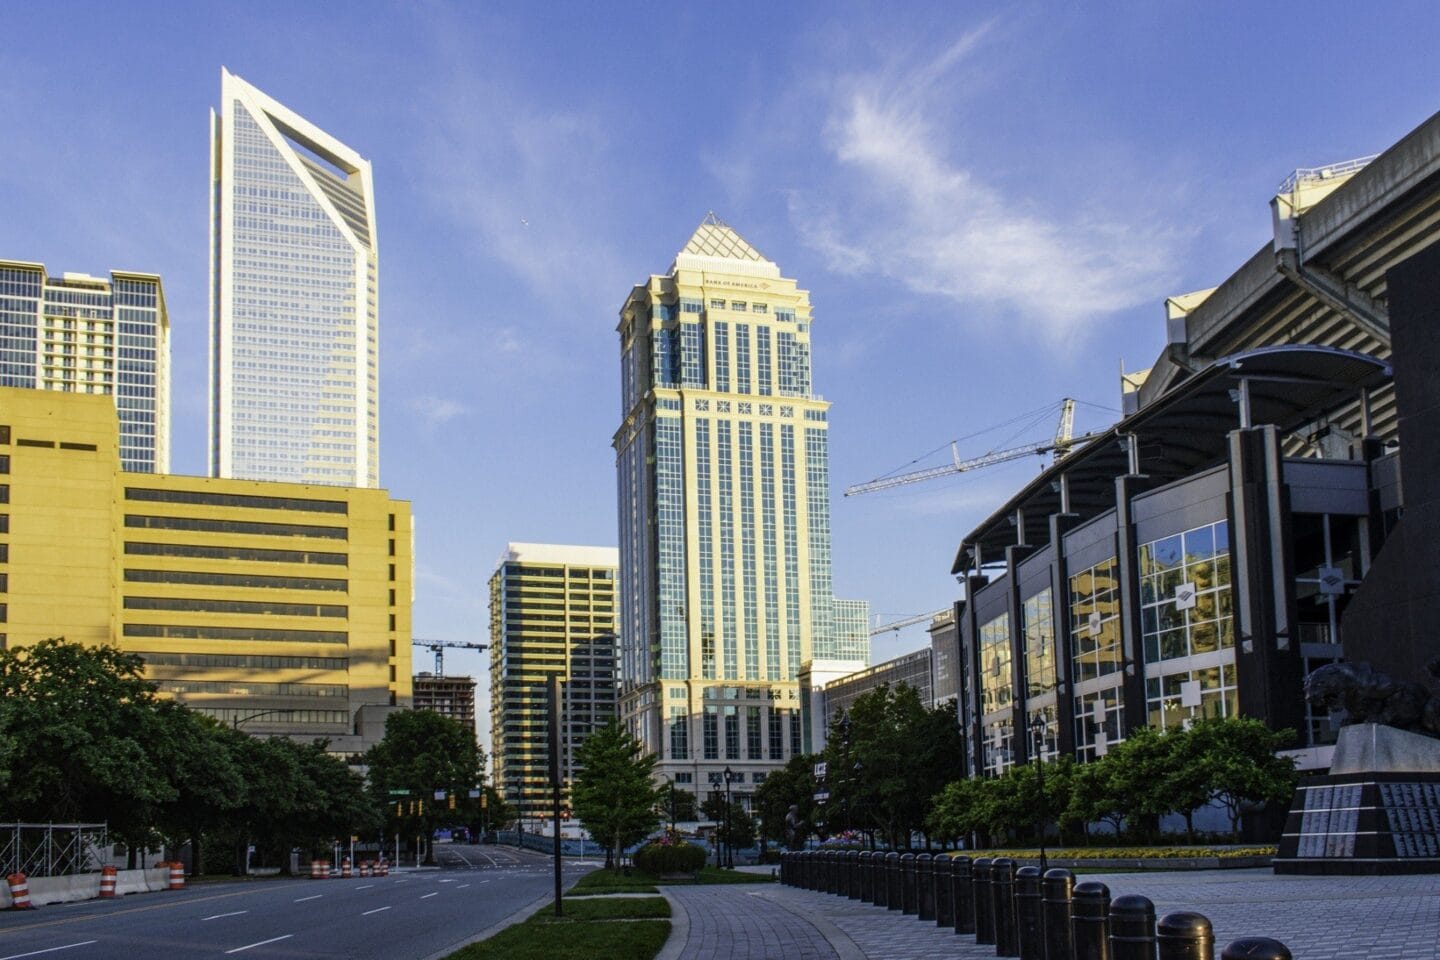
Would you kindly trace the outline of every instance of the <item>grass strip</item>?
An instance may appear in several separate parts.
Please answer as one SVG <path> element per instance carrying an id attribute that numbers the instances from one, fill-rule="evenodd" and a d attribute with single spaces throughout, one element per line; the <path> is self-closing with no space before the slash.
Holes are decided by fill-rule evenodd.
<path id="1" fill-rule="evenodd" d="M 699 871 L 694 880 L 684 879 L 664 879 L 632 867 L 628 876 L 620 871 L 600 869 L 587 874 L 578 881 L 567 897 L 578 897 L 606 893 L 656 893 L 658 885 L 771 883 L 776 879 L 768 874 L 757 874 L 716 868 L 712 866 L 706 866 Z"/>
<path id="2" fill-rule="evenodd" d="M 545 906 L 522 923 L 509 927 L 492 938 L 464 947 L 446 960 L 611 960 L 652 960 L 663 946 L 670 932 L 669 913 L 669 905 L 662 897 L 632 899 L 565 901 L 563 917 L 555 917 L 553 904 Z"/>

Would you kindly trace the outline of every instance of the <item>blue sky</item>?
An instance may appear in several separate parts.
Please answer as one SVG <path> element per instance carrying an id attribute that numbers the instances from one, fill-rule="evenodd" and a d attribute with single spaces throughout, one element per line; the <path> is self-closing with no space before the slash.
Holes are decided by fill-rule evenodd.
<path id="1" fill-rule="evenodd" d="M 0 144 L 0 257 L 43 261 L 53 272 L 134 269 L 162 273 L 172 318 L 175 472 L 204 473 L 208 108 L 217 102 L 222 64 L 356 148 L 374 162 L 381 266 L 382 484 L 413 504 L 417 522 L 416 635 L 482 641 L 489 630 L 485 584 L 506 541 L 616 543 L 612 433 L 620 418 L 615 317 L 631 285 L 664 268 L 710 209 L 812 292 L 816 389 L 834 404 L 830 417 L 836 591 L 890 619 L 947 606 L 956 594 L 948 569 L 958 539 L 1039 467 L 1034 460 L 868 498 L 841 499 L 843 486 L 890 471 L 959 438 L 1071 395 L 1084 401 L 1077 427 L 1102 426 L 1118 400 L 1118 369 L 1149 366 L 1162 346 L 1164 297 L 1217 284 L 1269 238 L 1269 196 L 1289 171 L 1382 151 L 1440 107 L 1433 43 L 1440 15 L 1431 3 L 1383 3 L 1359 14 L 1353 3 L 734 3 L 730 4 L 110 3 L 9 4 L 0 36 L 0 95 L 10 108 Z M 965 441 L 966 453 L 1045 437 L 1048 421 L 1017 437 L 1001 430 Z M 877 641 L 877 660 L 920 645 L 922 632 Z M 451 655 L 449 670 L 486 676 L 482 657 Z"/>

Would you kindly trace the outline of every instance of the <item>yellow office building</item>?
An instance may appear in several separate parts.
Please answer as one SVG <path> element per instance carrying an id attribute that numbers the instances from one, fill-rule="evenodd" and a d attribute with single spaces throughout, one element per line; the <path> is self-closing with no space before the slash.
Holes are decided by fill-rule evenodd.
<path id="1" fill-rule="evenodd" d="M 19 647 L 56 636 L 89 644 L 109 643 L 143 656 L 159 691 L 253 733 L 329 738 L 333 752 L 357 753 L 383 734 L 384 715 L 392 708 L 411 705 L 410 617 L 412 566 L 411 518 L 408 503 L 393 500 L 382 490 L 121 472 L 116 412 L 109 397 L 0 388 L 0 588 L 0 642 Z"/>
<path id="2" fill-rule="evenodd" d="M 509 543 L 490 580 L 491 640 L 491 676 L 490 701 L 494 782 L 524 820 L 547 816 L 553 795 L 548 784 L 548 678 L 555 673 L 561 677 L 562 717 L 562 776 L 568 786 L 577 771 L 573 753 L 591 730 L 608 722 L 616 711 L 616 574 L 618 559 L 616 548 L 522 543 Z"/>

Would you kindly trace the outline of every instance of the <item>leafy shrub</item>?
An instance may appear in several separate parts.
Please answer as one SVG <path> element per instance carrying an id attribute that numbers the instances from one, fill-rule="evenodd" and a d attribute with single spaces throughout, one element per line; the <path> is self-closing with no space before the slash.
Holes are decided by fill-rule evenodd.
<path id="1" fill-rule="evenodd" d="M 704 849 L 696 845 L 667 837 L 647 844 L 634 854 L 633 861 L 636 867 L 649 873 L 659 875 L 675 873 L 693 873 L 702 868 L 706 860 L 706 853 Z"/>

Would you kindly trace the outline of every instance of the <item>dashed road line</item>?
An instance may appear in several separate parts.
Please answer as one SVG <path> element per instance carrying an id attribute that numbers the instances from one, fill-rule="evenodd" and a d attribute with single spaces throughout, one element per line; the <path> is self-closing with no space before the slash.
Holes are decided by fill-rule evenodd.
<path id="1" fill-rule="evenodd" d="M 323 895 L 318 894 L 316 895 L 309 896 L 297 899 L 291 902 L 297 903 L 304 902 L 316 899 L 323 897 Z"/>
<path id="2" fill-rule="evenodd" d="M 213 915 L 202 918 L 202 922 L 212 920 L 235 916 L 246 914 L 250 911 L 247 910 L 240 910 L 242 911 L 237 911 Z"/>
<path id="3" fill-rule="evenodd" d="M 243 952 L 256 947 L 262 946 L 292 938 L 295 935 L 287 934 L 232 949 L 225 951 L 225 955 Z"/>
<path id="4" fill-rule="evenodd" d="M 96 940 L 90 940 L 81 942 L 38 950 L 9 956 L 10 957 L 0 958 L 0 960 L 19 960 L 23 958 L 41 955 L 96 943 Z"/>
<path id="5" fill-rule="evenodd" d="M 472 885 L 467 883 L 459 886 L 458 885 L 457 889 L 465 889 Z"/>
<path id="6" fill-rule="evenodd" d="M 360 890 L 372 888 L 375 884 L 367 884 L 365 885 L 360 885 L 354 889 Z"/>
<path id="7" fill-rule="evenodd" d="M 360 915 L 365 916 L 391 909 L 391 906 L 382 906 L 384 907 L 377 908 L 364 912 Z"/>
<path id="8" fill-rule="evenodd" d="M 418 899 L 425 899 L 436 896 L 438 895 L 438 891 L 423 895 Z"/>

